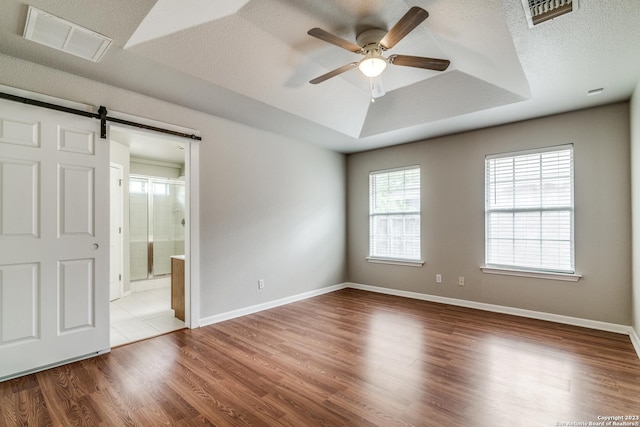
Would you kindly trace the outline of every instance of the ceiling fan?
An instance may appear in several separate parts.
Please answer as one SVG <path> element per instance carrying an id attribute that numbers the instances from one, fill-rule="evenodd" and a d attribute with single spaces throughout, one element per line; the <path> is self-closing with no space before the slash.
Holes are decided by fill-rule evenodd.
<path id="1" fill-rule="evenodd" d="M 360 61 L 349 63 L 309 81 L 313 84 L 317 84 L 357 67 L 366 76 L 371 78 L 372 97 L 376 98 L 385 94 L 379 79 L 374 79 L 382 74 L 388 63 L 395 65 L 414 67 L 440 71 L 445 71 L 451 62 L 448 60 L 397 54 L 391 55 L 386 58 L 381 53 L 392 48 L 429 16 L 427 11 L 419 7 L 413 7 L 387 32 L 380 29 L 369 29 L 359 34 L 356 39 L 356 44 L 334 35 L 320 28 L 314 28 L 308 31 L 309 35 L 347 50 L 365 56 Z"/>

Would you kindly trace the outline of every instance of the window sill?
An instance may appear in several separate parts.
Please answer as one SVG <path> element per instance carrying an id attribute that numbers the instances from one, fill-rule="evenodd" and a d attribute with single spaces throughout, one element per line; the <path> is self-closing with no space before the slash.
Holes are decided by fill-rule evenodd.
<path id="1" fill-rule="evenodd" d="M 480 266 L 481 270 L 485 273 L 490 274 L 506 275 L 524 277 L 537 278 L 563 281 L 576 282 L 583 276 L 578 274 L 548 272 L 542 272 L 527 270 L 512 269 L 484 266 Z"/>
<path id="2" fill-rule="evenodd" d="M 370 257 L 366 257 L 366 260 L 371 263 L 389 264 L 398 265 L 417 267 L 423 266 L 425 262 L 422 260 L 412 260 L 398 259 L 386 258 Z"/>

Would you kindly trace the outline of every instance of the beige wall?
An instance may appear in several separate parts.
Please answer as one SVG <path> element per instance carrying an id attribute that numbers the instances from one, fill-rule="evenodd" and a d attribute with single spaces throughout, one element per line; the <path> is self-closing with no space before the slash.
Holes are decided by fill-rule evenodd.
<path id="1" fill-rule="evenodd" d="M 640 336 L 640 79 L 634 92 L 631 102 L 631 142 L 632 196 L 633 242 L 633 294 L 632 298 L 633 310 L 633 325 L 636 335 Z"/>
<path id="2" fill-rule="evenodd" d="M 202 146 L 203 164 L 201 179 L 202 195 L 206 200 L 202 208 L 202 235 L 211 237 L 202 241 L 202 263 L 207 265 L 202 274 L 202 299 L 210 302 L 210 312 L 203 311 L 203 316 L 267 301 L 346 281 L 346 232 L 345 227 L 346 205 L 346 161 L 345 156 L 237 124 L 230 123 L 223 128 L 218 128 L 214 140 Z M 265 279 L 265 290 L 257 292 L 258 279 Z M 207 286 L 216 282 L 229 284 L 223 287 Z"/>
<path id="3" fill-rule="evenodd" d="M 368 152 L 350 155 L 347 160 L 348 194 L 348 264 L 350 281 L 363 284 L 576 317 L 625 325 L 631 324 L 631 244 L 629 134 L 629 104 L 619 104 L 575 112 Z M 575 167 L 575 251 L 577 273 L 584 276 L 578 283 L 486 274 L 478 268 L 484 263 L 484 155 L 568 143 L 574 143 Z M 370 171 L 415 164 L 422 166 L 422 248 L 425 266 L 413 267 L 368 263 L 365 259 L 368 253 L 368 175 Z M 465 276 L 466 287 L 457 286 L 458 276 Z M 443 274 L 443 284 L 435 284 L 435 274 Z"/>
<path id="4" fill-rule="evenodd" d="M 96 106 L 103 105 L 111 110 L 199 130 L 202 137 L 200 145 L 200 274 L 201 318 L 319 289 L 346 281 L 345 248 L 346 161 L 343 155 L 151 98 L 0 54 L 0 84 Z M 265 289 L 258 291 L 257 279 L 265 279 Z"/>
<path id="5" fill-rule="evenodd" d="M 0 55 L 0 84 L 85 103 L 200 130 L 203 139 L 200 150 L 201 277 L 200 288 L 202 318 L 330 286 L 348 280 L 354 282 L 629 325 L 632 321 L 631 248 L 630 140 L 629 105 L 624 103 L 347 156 L 335 153 L 232 122 L 20 60 Z M 571 142 L 575 144 L 576 176 L 576 266 L 583 279 L 576 283 L 483 274 L 479 268 L 484 258 L 484 156 L 488 154 Z M 368 240 L 368 171 L 420 163 L 423 177 L 423 252 L 426 263 L 424 267 L 406 267 L 366 263 Z M 637 88 L 633 103 L 634 145 L 639 145 L 640 112 Z M 634 305 L 636 332 L 640 321 L 640 280 L 636 279 Z M 266 289 L 257 291 L 257 279 L 265 279 Z M 444 284 L 435 285 L 435 274 L 443 274 Z M 457 286 L 457 276 L 465 276 L 466 287 Z"/>
<path id="6" fill-rule="evenodd" d="M 131 158 L 130 165 L 130 175 L 139 175 L 171 179 L 176 179 L 180 177 L 180 174 L 183 169 L 183 165 L 177 164 L 172 165 L 168 163 L 161 165 L 161 162 L 151 161 L 145 159 Z"/>

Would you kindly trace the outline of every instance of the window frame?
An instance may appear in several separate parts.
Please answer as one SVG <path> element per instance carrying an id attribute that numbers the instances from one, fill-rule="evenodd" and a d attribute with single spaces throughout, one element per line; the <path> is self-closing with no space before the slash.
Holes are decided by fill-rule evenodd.
<path id="1" fill-rule="evenodd" d="M 422 259 L 422 247 L 421 220 L 422 222 L 421 210 L 422 196 L 421 191 L 422 185 L 421 180 L 422 178 L 420 165 L 411 165 L 409 166 L 371 171 L 369 173 L 369 247 L 367 261 L 374 263 L 392 264 L 410 266 L 421 266 L 425 263 Z M 417 225 L 418 254 L 417 258 L 388 255 L 374 254 L 374 218 L 383 216 L 392 217 L 399 217 L 414 216 L 417 215 Z M 391 174 L 397 172 L 411 171 L 417 169 L 418 177 L 418 210 L 406 210 L 383 212 L 377 212 L 375 209 L 375 201 L 374 196 L 378 194 L 373 188 L 373 178 L 380 175 Z M 403 238 L 409 237 L 403 233 Z M 408 199 L 402 198 L 403 202 Z M 406 182 L 404 186 L 406 190 Z"/>
<path id="2" fill-rule="evenodd" d="M 575 257 L 575 233 L 574 229 L 575 219 L 575 152 L 573 144 L 565 144 L 554 146 L 542 147 L 534 149 L 494 154 L 485 156 L 485 263 L 481 268 L 485 273 L 514 275 L 520 276 L 573 281 L 577 281 L 581 276 L 576 274 Z M 490 260 L 490 247 L 492 238 L 491 231 L 491 214 L 498 213 L 525 213 L 523 212 L 539 213 L 542 218 L 544 212 L 569 212 L 569 260 L 570 268 L 566 269 L 554 268 L 547 266 L 533 267 L 529 265 L 522 265 L 515 262 L 516 253 L 515 248 L 512 253 L 513 263 L 507 263 L 492 262 L 495 258 Z M 570 150 L 570 164 L 569 168 L 570 188 L 570 203 L 560 206 L 545 207 L 542 201 L 536 206 L 526 206 L 518 205 L 515 199 L 515 191 L 512 207 L 490 208 L 490 185 L 491 161 L 496 159 L 515 158 L 537 154 L 542 154 Z M 544 224 L 541 219 L 539 226 L 540 257 L 542 261 L 544 251 L 543 247 L 544 237 Z M 537 182 L 542 183 L 553 176 L 544 176 L 541 171 Z M 526 180 L 515 180 L 517 172 L 514 168 L 512 172 L 514 187 L 516 182 L 525 182 Z M 516 229 L 514 224 L 512 231 L 514 245 L 516 240 Z"/>

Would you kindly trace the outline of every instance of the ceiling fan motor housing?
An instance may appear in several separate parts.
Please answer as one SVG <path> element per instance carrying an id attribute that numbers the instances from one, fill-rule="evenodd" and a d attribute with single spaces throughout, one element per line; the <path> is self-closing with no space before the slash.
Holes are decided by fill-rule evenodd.
<path id="1" fill-rule="evenodd" d="M 383 50 L 384 48 L 379 44 L 382 39 L 387 33 L 385 30 L 377 29 L 369 29 L 357 35 L 356 40 L 358 45 L 362 47 L 363 52 L 366 53 L 373 50 Z"/>

